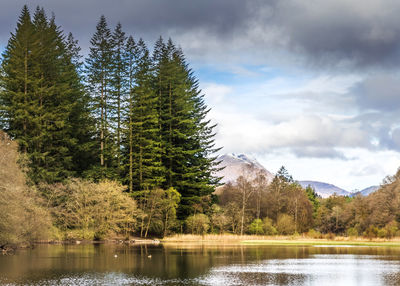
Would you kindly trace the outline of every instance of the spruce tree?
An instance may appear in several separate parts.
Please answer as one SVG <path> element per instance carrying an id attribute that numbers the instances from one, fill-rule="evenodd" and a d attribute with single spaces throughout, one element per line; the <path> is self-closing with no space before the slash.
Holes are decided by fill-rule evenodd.
<path id="1" fill-rule="evenodd" d="M 69 33 L 66 43 L 66 50 L 67 54 L 66 61 L 66 70 L 70 70 L 69 71 L 67 80 L 75 92 L 70 95 L 75 103 L 69 117 L 72 124 L 72 137 L 77 141 L 72 151 L 73 155 L 74 169 L 79 177 L 85 176 L 86 173 L 97 163 L 96 156 L 98 153 L 96 149 L 97 145 L 95 140 L 92 139 L 96 137 L 95 121 L 92 115 L 90 107 L 90 95 L 86 92 L 83 84 L 84 80 L 82 73 L 83 62 L 80 53 L 81 49 L 78 44 L 78 41 L 74 39 L 72 33 Z"/>
<path id="2" fill-rule="evenodd" d="M 27 153 L 30 140 L 30 133 L 32 129 L 32 111 L 36 108 L 30 104 L 33 96 L 33 86 L 37 85 L 37 81 L 33 76 L 33 55 L 36 48 L 36 36 L 28 8 L 25 4 L 22 10 L 17 25 L 15 33 L 12 33 L 5 51 L 3 55 L 1 75 L 1 87 L 2 87 L 0 99 L 1 107 L 1 128 L 5 130 L 13 138 L 18 139 L 19 145 L 22 152 Z"/>
<path id="3" fill-rule="evenodd" d="M 133 161 L 134 156 L 133 143 L 134 138 L 133 123 L 134 90 L 135 80 L 134 76 L 136 71 L 137 49 L 136 44 L 132 36 L 130 36 L 127 41 L 126 46 L 126 58 L 125 58 L 127 66 L 127 81 L 128 95 L 127 100 L 126 119 L 123 139 L 124 141 L 125 158 L 124 163 L 125 161 L 127 179 L 126 180 L 129 186 L 129 192 L 133 193 L 133 170 L 134 166 Z"/>
<path id="4" fill-rule="evenodd" d="M 164 180 L 164 170 L 161 160 L 161 150 L 160 133 L 157 108 L 158 106 L 158 99 L 152 85 L 153 78 L 152 73 L 152 64 L 149 51 L 141 38 L 134 49 L 134 59 L 135 64 L 133 77 L 134 79 L 134 84 L 131 95 L 129 113 L 130 135 L 132 135 L 131 145 L 128 149 L 132 151 L 132 164 L 129 169 L 133 173 L 128 177 L 132 178 L 132 190 L 142 191 L 143 190 L 151 190 L 161 186 Z"/>
<path id="5" fill-rule="evenodd" d="M 30 177 L 35 184 L 41 181 L 54 182 L 59 181 L 69 176 L 75 175 L 76 163 L 74 159 L 74 152 L 79 141 L 74 135 L 74 123 L 81 120 L 80 98 L 83 94 L 76 68 L 68 54 L 62 30 L 56 26 L 54 16 L 48 21 L 43 8 L 37 8 L 32 22 L 26 5 L 22 11 L 15 34 L 11 38 L 3 55 L 1 84 L 2 88 L 1 96 L 2 108 L 7 115 L 6 130 L 20 143 L 21 149 L 27 156 L 29 160 Z"/>
<path id="6" fill-rule="evenodd" d="M 127 87 L 126 83 L 127 75 L 127 66 L 125 46 L 126 38 L 125 34 L 122 30 L 122 26 L 119 22 L 111 36 L 112 56 L 111 66 L 112 70 L 111 75 L 111 102 L 114 111 L 112 117 L 113 124 L 112 124 L 115 131 L 116 141 L 116 145 L 115 149 L 116 153 L 118 170 L 121 166 L 122 154 L 121 155 L 122 147 L 122 142 L 121 138 L 122 134 L 122 128 L 124 104 L 126 100 Z"/>
<path id="7" fill-rule="evenodd" d="M 212 175 L 217 169 L 216 157 L 212 154 L 219 150 L 214 147 L 214 128 L 206 118 L 208 111 L 198 87 L 197 81 L 186 63 L 182 51 L 174 45 L 170 39 L 165 45 L 161 38 L 157 41 L 153 57 L 156 65 L 154 82 L 156 92 L 159 97 L 159 114 L 163 152 L 162 162 L 166 170 L 166 180 L 164 184 L 165 188 L 174 187 L 181 193 L 182 197 L 178 215 L 183 218 L 193 213 L 193 206 L 200 203 L 201 198 L 211 194 L 219 180 Z"/>
<path id="8" fill-rule="evenodd" d="M 112 53 L 111 32 L 107 25 L 106 18 L 102 15 L 96 27 L 96 31 L 91 40 L 90 52 L 86 62 L 85 70 L 87 78 L 87 84 L 92 98 L 91 103 L 93 115 L 96 120 L 97 137 L 99 149 L 99 168 L 94 170 L 89 176 L 98 178 L 107 177 L 116 177 L 115 171 L 114 144 L 113 145 L 114 137 L 112 131 L 112 126 L 111 122 L 113 109 L 111 102 L 111 87 L 112 65 Z"/>

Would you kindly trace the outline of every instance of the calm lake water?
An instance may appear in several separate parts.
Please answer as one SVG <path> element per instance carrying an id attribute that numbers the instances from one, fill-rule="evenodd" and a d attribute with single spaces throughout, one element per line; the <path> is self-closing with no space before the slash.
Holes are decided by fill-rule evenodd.
<path id="1" fill-rule="evenodd" d="M 0 285 L 177 285 L 343 285 L 400 285 L 400 248 L 372 247 L 257 246 L 223 245 L 176 245 L 168 244 L 153 246 L 102 245 L 42 245 L 30 250 L 21 250 L 12 256 L 0 256 Z"/>

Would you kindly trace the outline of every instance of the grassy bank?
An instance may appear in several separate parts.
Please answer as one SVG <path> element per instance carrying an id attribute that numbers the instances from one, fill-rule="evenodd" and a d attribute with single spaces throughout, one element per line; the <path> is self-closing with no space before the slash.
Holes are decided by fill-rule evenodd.
<path id="1" fill-rule="evenodd" d="M 164 243 L 224 243 L 250 245 L 330 245 L 334 246 L 335 245 L 372 246 L 383 246 L 400 247 L 400 238 L 386 239 L 381 238 L 371 239 L 360 237 L 347 237 L 339 236 L 328 239 L 326 238 L 318 239 L 320 238 L 312 238 L 305 236 L 265 236 L 247 235 L 239 236 L 241 235 L 225 234 L 220 235 L 212 234 L 207 234 L 203 236 L 199 235 L 182 234 L 166 237 L 160 241 Z"/>

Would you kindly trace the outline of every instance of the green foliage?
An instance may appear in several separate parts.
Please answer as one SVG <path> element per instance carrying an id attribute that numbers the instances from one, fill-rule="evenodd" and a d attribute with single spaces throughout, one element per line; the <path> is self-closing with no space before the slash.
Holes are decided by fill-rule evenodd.
<path id="1" fill-rule="evenodd" d="M 271 219 L 267 217 L 263 219 L 263 230 L 265 235 L 276 235 L 278 232 L 276 228 L 273 225 L 272 219 Z"/>
<path id="2" fill-rule="evenodd" d="M 90 181 L 77 179 L 73 179 L 63 184 L 59 183 L 54 185 L 40 185 L 41 194 L 46 198 L 48 206 L 53 218 L 54 225 L 66 234 L 66 238 L 71 238 L 71 234 L 80 234 L 73 239 L 102 239 L 114 234 L 122 234 L 127 235 L 135 231 L 137 211 L 136 203 L 128 194 L 123 192 L 124 187 L 114 181 L 103 181 L 98 183 L 94 183 Z"/>
<path id="3" fill-rule="evenodd" d="M 166 190 L 158 189 L 160 188 L 149 191 L 136 192 L 132 195 L 137 198 L 139 204 L 140 214 L 139 213 L 140 236 L 147 237 L 150 232 L 157 235 L 167 235 L 171 228 L 176 227 L 176 210 L 179 204 L 181 196 L 173 187 Z"/>
<path id="4" fill-rule="evenodd" d="M 162 164 L 161 158 L 162 154 L 158 109 L 159 100 L 153 88 L 152 64 L 147 47 L 141 38 L 137 44 L 133 41 L 133 38 L 128 38 L 127 49 L 129 61 L 129 101 L 127 107 L 127 117 L 125 120 L 125 141 L 123 145 L 126 154 L 125 167 L 130 188 L 130 191 L 140 191 L 152 189 L 162 186 L 165 180 L 165 168 Z"/>
<path id="5" fill-rule="evenodd" d="M 288 183 L 292 183 L 294 182 L 293 178 L 288 172 L 284 166 L 281 166 L 281 167 L 278 171 L 275 177 L 281 181 Z"/>
<path id="6" fill-rule="evenodd" d="M 307 236 L 315 239 L 318 239 L 322 238 L 322 234 L 318 231 L 313 229 L 311 229 L 307 232 Z"/>
<path id="7" fill-rule="evenodd" d="M 181 199 L 181 195 L 178 191 L 171 187 L 172 188 L 170 188 L 166 190 L 162 200 L 162 206 L 161 206 L 163 221 L 163 236 L 167 235 L 169 230 L 174 226 L 176 218 L 176 211 L 179 205 Z"/>
<path id="8" fill-rule="evenodd" d="M 308 198 L 312 204 L 313 208 L 313 217 L 315 218 L 317 214 L 318 210 L 318 209 L 320 205 L 318 198 L 318 196 L 313 188 L 309 185 L 308 185 L 305 190 Z"/>
<path id="9" fill-rule="evenodd" d="M 119 23 L 111 33 L 105 17 L 101 16 L 90 42 L 91 46 L 84 67 L 81 60 L 80 48 L 71 33 L 65 38 L 63 31 L 56 25 L 54 16 L 48 20 L 43 8 L 37 8 L 32 19 L 27 6 L 23 7 L 16 30 L 12 35 L 4 52 L 1 64 L 0 91 L 0 126 L 6 129 L 18 142 L 27 164 L 29 175 L 33 184 L 66 182 L 65 186 L 60 188 L 71 193 L 76 186 L 86 182 L 68 182 L 69 178 L 84 177 L 100 182 L 105 179 L 117 180 L 127 184 L 131 194 L 138 198 L 141 206 L 140 227 L 143 236 L 147 236 L 149 231 L 166 233 L 176 226 L 176 217 L 183 219 L 199 210 L 206 212 L 211 206 L 210 196 L 219 180 L 212 175 L 218 169 L 214 153 L 220 149 L 214 147 L 214 126 L 206 118 L 209 112 L 192 71 L 188 66 L 182 51 L 170 40 L 166 43 L 161 39 L 157 42 L 152 57 L 143 40 L 135 42 L 132 37 L 126 37 Z M 83 229 L 86 234 L 81 237 L 91 236 L 93 226 L 66 226 L 65 230 Z M 106 230 L 94 229 L 96 236 L 101 237 Z M 81 189 L 98 188 L 92 185 Z"/>
<path id="10" fill-rule="evenodd" d="M 249 229 L 249 233 L 252 234 L 264 234 L 263 221 L 260 219 L 254 219 L 252 223 L 250 224 Z"/>
<path id="11" fill-rule="evenodd" d="M 369 238 L 369 239 L 376 238 L 378 235 L 379 230 L 376 226 L 372 225 L 371 225 L 363 232 L 363 236 Z"/>
<path id="12" fill-rule="evenodd" d="M 351 227 L 349 228 L 348 228 L 346 232 L 347 236 L 353 237 L 358 236 L 358 232 L 356 228 L 352 227 Z"/>
<path id="13" fill-rule="evenodd" d="M 86 148 L 85 142 L 88 138 L 82 135 L 88 131 L 88 126 L 84 123 L 88 116 L 85 104 L 83 88 L 72 54 L 71 47 L 64 39 L 63 33 L 55 23 L 54 17 L 48 20 L 43 9 L 37 8 L 31 21 L 28 7 L 24 6 L 15 31 L 12 35 L 3 54 L 1 69 L 0 113 L 4 115 L 1 124 L 11 137 L 17 139 L 21 151 L 27 155 L 29 166 L 29 178 L 36 183 L 43 181 L 50 182 L 55 182 L 80 173 L 85 167 L 76 155 L 82 154 L 82 148 Z"/>
<path id="14" fill-rule="evenodd" d="M 391 238 L 395 236 L 399 229 L 398 227 L 398 223 L 396 221 L 392 221 L 387 224 L 386 225 L 384 228 L 386 232 L 386 235 L 384 235 L 388 238 Z"/>
<path id="15" fill-rule="evenodd" d="M 188 67 L 181 50 L 175 47 L 171 39 L 165 44 L 161 38 L 156 43 L 153 56 L 154 66 L 154 80 L 155 92 L 158 96 L 159 108 L 159 120 L 163 153 L 162 163 L 165 168 L 165 188 L 174 187 L 182 194 L 181 204 L 179 210 L 179 215 L 182 219 L 194 212 L 193 205 L 199 203 L 202 196 L 210 195 L 218 181 L 212 174 L 216 167 L 216 158 L 212 156 L 218 149 L 214 149 L 214 127 L 206 120 L 206 116 L 209 111 L 199 90 L 197 81 Z"/>
<path id="16" fill-rule="evenodd" d="M 204 234 L 208 231 L 210 222 L 208 217 L 206 215 L 202 214 L 194 214 L 196 215 L 189 216 L 186 220 L 186 227 L 189 232 L 193 234 L 199 234 L 203 235 Z"/>
<path id="17" fill-rule="evenodd" d="M 111 32 L 104 16 L 101 17 L 96 27 L 96 31 L 90 40 L 91 45 L 89 55 L 86 61 L 85 67 L 86 79 L 91 96 L 91 103 L 92 113 L 96 121 L 96 138 L 98 142 L 98 147 L 99 153 L 96 154 L 98 158 L 100 167 L 105 169 L 110 168 L 115 169 L 115 158 L 116 148 L 114 143 L 113 118 L 114 107 L 112 104 L 111 82 L 112 76 L 112 51 Z M 112 174 L 117 173 L 113 170 Z"/>

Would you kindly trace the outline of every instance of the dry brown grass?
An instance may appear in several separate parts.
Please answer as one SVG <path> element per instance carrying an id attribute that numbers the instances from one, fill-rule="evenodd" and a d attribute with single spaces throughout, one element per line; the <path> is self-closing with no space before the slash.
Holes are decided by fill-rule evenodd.
<path id="1" fill-rule="evenodd" d="M 162 239 L 162 242 L 175 242 L 173 243 L 182 242 L 182 243 L 189 242 L 216 242 L 214 243 L 224 242 L 237 243 L 249 241 L 254 242 L 263 242 L 269 243 L 278 242 L 299 243 L 297 244 L 306 243 L 308 244 L 333 243 L 349 242 L 354 243 L 390 243 L 395 244 L 400 243 L 400 237 L 396 237 L 391 239 L 380 238 L 370 239 L 362 237 L 355 237 L 335 236 L 332 238 L 313 238 L 306 235 L 298 235 L 286 236 L 280 235 L 274 236 L 252 235 L 221 234 L 208 234 L 204 235 L 182 234 L 174 234 L 176 235 L 169 236 Z"/>

